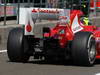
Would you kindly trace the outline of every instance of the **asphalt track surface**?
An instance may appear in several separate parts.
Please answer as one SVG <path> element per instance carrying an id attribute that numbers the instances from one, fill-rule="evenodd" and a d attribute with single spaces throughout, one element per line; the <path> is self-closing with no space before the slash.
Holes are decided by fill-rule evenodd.
<path id="1" fill-rule="evenodd" d="M 95 65 L 93 67 L 89 67 L 77 66 L 73 65 L 73 63 L 68 61 L 66 63 L 65 61 L 61 62 L 53 62 L 51 63 L 39 60 L 34 60 L 32 56 L 29 61 L 30 62 L 24 63 L 20 63 L 10 62 L 7 55 L 6 50 L 0 50 L 1 51 L 0 54 L 0 75 L 100 75 L 100 60 L 96 60 Z M 37 33 L 37 37 L 42 35 L 39 33 L 42 31 L 41 28 L 43 26 L 39 26 L 40 28 L 41 29 L 36 29 L 35 32 L 36 35 Z M 37 26 L 38 28 L 38 25 Z"/>
<path id="2" fill-rule="evenodd" d="M 93 67 L 89 67 L 77 66 L 74 65 L 70 62 L 65 62 L 67 63 L 61 62 L 56 62 L 48 63 L 44 61 L 36 60 L 35 60 L 31 57 L 29 61 L 30 62 L 24 63 L 20 63 L 10 62 L 7 56 L 7 53 L 5 52 L 2 53 L 1 51 L 0 56 L 0 75 L 100 75 L 100 61 L 96 61 L 95 65 Z"/>

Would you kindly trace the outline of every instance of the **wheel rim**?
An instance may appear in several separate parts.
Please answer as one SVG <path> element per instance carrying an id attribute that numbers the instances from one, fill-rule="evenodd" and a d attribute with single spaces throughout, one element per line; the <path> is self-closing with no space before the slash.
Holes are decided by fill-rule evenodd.
<path id="1" fill-rule="evenodd" d="M 95 45 L 95 41 L 93 37 L 94 36 L 90 36 L 88 43 L 88 53 L 89 61 L 92 65 L 94 63 L 96 54 Z"/>

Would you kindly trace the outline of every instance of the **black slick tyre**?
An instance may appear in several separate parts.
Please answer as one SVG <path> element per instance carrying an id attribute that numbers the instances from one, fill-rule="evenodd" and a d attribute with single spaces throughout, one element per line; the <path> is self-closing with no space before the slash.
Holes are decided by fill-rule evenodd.
<path id="1" fill-rule="evenodd" d="M 27 62 L 28 61 L 30 56 L 25 52 L 28 50 L 28 46 L 27 39 L 26 40 L 24 36 L 24 32 L 23 28 L 15 28 L 11 30 L 8 36 L 7 47 L 7 51 L 8 57 L 11 62 Z"/>
<path id="2" fill-rule="evenodd" d="M 79 32 L 75 34 L 74 39 L 72 43 L 72 49 L 71 54 L 72 52 L 72 58 L 75 65 L 86 66 L 92 66 L 94 64 L 96 53 L 96 46 L 95 48 L 96 44 L 95 46 L 95 40 L 92 33 L 90 32 Z"/>

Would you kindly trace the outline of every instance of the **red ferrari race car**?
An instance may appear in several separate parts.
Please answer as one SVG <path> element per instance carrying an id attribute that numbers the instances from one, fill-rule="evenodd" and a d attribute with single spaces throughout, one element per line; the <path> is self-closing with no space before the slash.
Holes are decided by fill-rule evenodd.
<path id="1" fill-rule="evenodd" d="M 71 59 L 75 65 L 90 66 L 94 64 L 95 60 L 96 59 L 100 59 L 100 27 L 97 27 L 93 25 L 87 25 L 90 23 L 87 21 L 83 21 L 88 18 L 83 19 L 84 12 L 80 10 L 76 9 L 60 9 L 42 8 L 21 8 L 20 12 L 22 10 L 24 10 L 26 13 L 26 17 L 25 24 L 24 28 L 15 28 L 10 31 L 8 38 L 7 46 L 7 50 L 8 56 L 10 61 L 15 62 L 24 62 L 28 61 L 30 56 L 33 56 L 35 60 L 36 59 L 42 59 L 42 57 L 46 59 L 44 60 L 50 60 L 50 61 L 62 59 L 66 60 Z M 36 19 L 40 19 L 55 20 L 59 20 L 54 28 L 44 27 L 43 30 L 43 34 L 42 38 L 39 38 L 35 37 L 33 30 L 35 25 L 34 22 Z"/>

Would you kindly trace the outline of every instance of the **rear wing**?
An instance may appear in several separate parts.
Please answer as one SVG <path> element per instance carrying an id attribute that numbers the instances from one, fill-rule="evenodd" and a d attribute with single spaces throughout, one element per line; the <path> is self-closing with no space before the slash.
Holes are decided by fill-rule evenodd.
<path id="1" fill-rule="evenodd" d="M 20 13 L 19 22 L 20 24 L 24 24 L 25 26 L 25 35 L 34 35 L 33 29 L 34 29 L 35 22 L 37 19 L 46 20 L 58 20 L 59 24 L 61 23 L 61 25 L 67 25 L 67 23 L 70 24 L 70 25 L 72 29 L 73 33 L 75 33 L 83 29 L 81 25 L 80 26 L 79 17 L 78 18 L 79 14 L 81 14 L 80 10 L 75 10 L 71 11 L 68 9 L 60 9 L 46 8 L 20 8 Z"/>
<path id="2" fill-rule="evenodd" d="M 38 19 L 43 20 L 59 20 L 59 16 L 64 14 L 59 13 L 64 11 L 67 12 L 63 15 L 69 17 L 70 17 L 70 10 L 68 9 L 64 10 L 66 9 L 62 9 L 48 8 L 20 8 L 19 19 L 19 24 L 24 24 L 25 25 L 26 24 L 26 20 L 28 20 L 27 17 L 27 15 L 31 15 L 32 17 L 33 22 L 34 22 Z"/>

